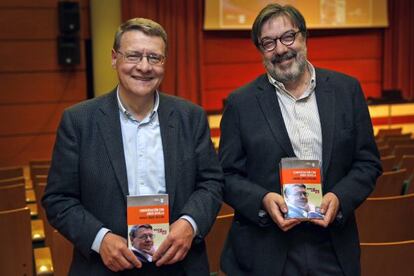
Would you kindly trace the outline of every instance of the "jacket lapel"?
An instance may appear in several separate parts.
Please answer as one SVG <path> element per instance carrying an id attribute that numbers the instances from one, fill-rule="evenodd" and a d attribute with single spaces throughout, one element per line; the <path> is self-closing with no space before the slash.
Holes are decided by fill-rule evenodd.
<path id="1" fill-rule="evenodd" d="M 97 121 L 98 126 L 103 138 L 105 146 L 107 151 L 117 179 L 124 196 L 129 195 L 126 170 L 121 128 L 119 116 L 119 110 L 117 101 L 116 90 L 113 90 L 106 98 L 103 105 L 100 108 Z"/>
<path id="2" fill-rule="evenodd" d="M 164 95 L 160 92 L 160 102 L 158 112 L 160 127 L 161 136 L 163 148 L 164 159 L 165 173 L 166 189 L 169 196 L 169 205 L 171 210 L 174 203 L 175 194 L 176 188 L 176 181 L 177 165 L 178 161 L 177 157 L 178 129 L 177 120 L 175 119 L 173 103 L 169 100 L 168 96 Z"/>
<path id="3" fill-rule="evenodd" d="M 332 89 L 330 89 L 328 81 L 329 81 L 329 77 L 318 69 L 316 69 L 316 89 L 315 91 L 319 114 L 321 124 L 322 138 L 322 149 L 323 171 L 323 175 L 327 172 L 330 162 L 331 155 L 333 143 L 334 128 L 335 116 L 335 98 Z"/>
<path id="4" fill-rule="evenodd" d="M 287 155 L 291 157 L 295 156 L 292 145 L 289 138 L 284 122 L 280 107 L 277 98 L 276 94 L 275 89 L 268 80 L 266 75 L 263 75 L 258 81 L 258 92 L 256 96 L 262 111 L 276 140 L 284 150 Z"/>

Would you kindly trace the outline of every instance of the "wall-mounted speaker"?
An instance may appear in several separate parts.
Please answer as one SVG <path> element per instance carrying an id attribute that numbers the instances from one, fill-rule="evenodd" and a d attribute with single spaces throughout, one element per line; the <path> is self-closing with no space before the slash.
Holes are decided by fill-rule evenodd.
<path id="1" fill-rule="evenodd" d="M 78 32 L 80 29 L 80 16 L 79 3 L 77 2 L 63 1 L 59 1 L 58 4 L 58 13 L 59 29 L 61 33 L 72 34 Z"/>
<path id="2" fill-rule="evenodd" d="M 80 64 L 80 49 L 79 36 L 74 36 L 64 35 L 58 37 L 58 61 L 60 65 L 69 65 Z"/>

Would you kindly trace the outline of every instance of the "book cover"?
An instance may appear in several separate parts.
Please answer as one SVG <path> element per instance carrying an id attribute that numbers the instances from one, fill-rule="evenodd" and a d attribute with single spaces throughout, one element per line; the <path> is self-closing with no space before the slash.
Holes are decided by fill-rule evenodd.
<path id="1" fill-rule="evenodd" d="M 169 215 L 168 194 L 157 194 L 155 195 L 127 196 L 127 212 L 128 236 L 128 246 L 141 262 L 152 262 L 152 258 L 153 254 L 161 244 L 167 236 L 169 232 Z"/>
<path id="2" fill-rule="evenodd" d="M 280 164 L 280 180 L 282 188 L 282 194 L 288 207 L 288 211 L 285 215 L 285 219 L 293 218 L 305 220 L 312 219 L 323 219 L 323 215 L 320 211 L 320 207 L 322 200 L 321 173 L 320 164 L 319 160 L 301 160 L 297 158 L 282 158 Z"/>

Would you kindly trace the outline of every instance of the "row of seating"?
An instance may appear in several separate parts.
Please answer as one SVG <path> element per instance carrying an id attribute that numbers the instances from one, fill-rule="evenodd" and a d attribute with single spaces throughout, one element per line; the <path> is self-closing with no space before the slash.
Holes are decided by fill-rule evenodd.
<path id="1" fill-rule="evenodd" d="M 357 209 L 356 214 L 359 232 L 361 251 L 361 258 L 362 276 L 372 276 L 380 275 L 384 276 L 403 275 L 413 275 L 414 269 L 414 232 L 414 194 L 400 196 L 376 198 L 369 198 Z M 210 270 L 218 275 L 225 275 L 219 270 L 220 255 L 234 216 L 232 208 L 226 204 L 224 204 L 210 232 L 206 238 L 207 250 L 210 263 Z"/>
<path id="2" fill-rule="evenodd" d="M 382 165 L 384 172 L 377 182 L 376 188 L 371 196 L 377 197 L 386 196 L 392 196 L 411 193 L 414 193 L 414 184 L 412 184 L 414 177 L 414 141 L 412 133 L 403 133 L 401 128 L 392 128 L 388 129 L 380 129 L 376 137 L 376 142 L 380 152 Z"/>
<path id="3" fill-rule="evenodd" d="M 394 260 L 399 251 L 404 252 L 414 247 L 414 224 L 405 222 L 413 221 L 414 215 L 414 195 L 410 195 L 382 198 L 369 198 L 357 211 L 357 217 L 360 233 L 362 254 L 361 256 L 363 275 L 378 275 L 370 273 L 378 268 L 378 263 L 374 262 L 376 254 L 384 254 L 391 262 L 399 264 L 399 266 L 392 269 L 393 273 L 406 269 L 411 263 L 407 262 L 401 269 L 400 259 Z M 36 260 L 36 275 L 52 273 L 56 275 L 67 275 L 67 271 L 71 259 L 72 245 L 56 231 L 52 229 L 52 234 L 45 234 L 45 242 L 50 247 L 35 248 L 34 254 L 32 250 L 26 250 L 22 253 L 30 254 L 27 258 L 31 260 L 35 254 Z M 12 210 L 6 210 L 0 211 L 0 228 L 4 231 L 0 232 L 0 237 L 7 237 L 7 242 L 2 240 L 3 248 L 10 246 L 24 249 L 23 242 L 29 242 L 34 246 L 30 237 L 30 210 L 25 206 Z M 233 218 L 233 209 L 229 206 L 224 204 L 210 233 L 206 239 L 211 271 L 219 273 L 219 257 Z M 12 184 L 19 186 L 20 190 L 24 187 L 38 188 L 45 185 L 46 175 L 31 174 L 32 184 Z M 1 258 L 0 269 L 0 275 L 11 275 L 7 269 L 11 264 L 9 251 Z M 31 262 L 22 262 L 18 264 L 13 264 L 13 271 L 22 271 L 21 275 L 32 275 L 26 271 L 34 269 Z M 19 231 L 10 231 L 6 225 L 17 225 Z M 35 192 L 36 198 L 41 198 L 42 191 Z M 11 236 L 18 237 L 20 243 L 11 240 Z M 52 256 L 48 256 L 48 248 L 51 249 Z M 40 218 L 43 209 L 38 207 Z M 16 222 L 7 223 L 5 218 Z M 47 236 L 51 236 L 50 241 L 46 241 Z M 400 211 L 400 206 L 406 212 Z M 53 271 L 48 271 L 53 265 Z M 14 257 L 18 254 L 13 251 Z M 379 275 L 392 275 L 384 273 Z M 58 256 L 53 252 L 59 252 Z M 20 260 L 25 258 L 13 258 Z M 52 266 L 49 258 L 52 258 Z M 2 172 L 0 168 L 0 178 Z M 0 204 L 4 204 L 1 199 Z M 26 226 L 21 225 L 26 222 Z M 0 189 L 4 186 L 0 185 Z"/>
<path id="4" fill-rule="evenodd" d="M 72 246 L 67 240 L 51 227 L 46 218 L 45 213 L 40 201 L 46 186 L 47 176 L 50 164 L 50 160 L 34 160 L 27 166 L 0 168 L 0 226 L 2 230 L 0 237 L 2 248 L 0 268 L 0 275 L 67 275 L 72 253 Z"/>

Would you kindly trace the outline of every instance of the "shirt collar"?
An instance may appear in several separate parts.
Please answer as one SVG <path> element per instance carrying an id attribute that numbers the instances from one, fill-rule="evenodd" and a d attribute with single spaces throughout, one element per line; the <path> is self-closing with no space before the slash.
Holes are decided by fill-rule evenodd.
<path id="1" fill-rule="evenodd" d="M 137 121 L 132 115 L 130 111 L 128 111 L 121 101 L 119 93 L 119 85 L 117 88 L 117 97 L 118 105 L 120 112 L 126 117 L 124 118 L 130 119 L 134 121 Z M 151 121 L 154 117 L 158 110 L 159 104 L 159 92 L 156 90 L 154 94 L 154 104 L 153 109 L 150 114 L 150 115 L 145 118 L 149 118 L 149 121 Z"/>
<path id="2" fill-rule="evenodd" d="M 301 98 L 302 99 L 307 97 L 310 96 L 315 89 L 316 85 L 316 74 L 314 66 L 309 62 L 307 62 L 307 64 L 309 71 L 311 75 L 311 79 L 309 84 L 304 94 Z M 269 74 L 267 74 L 269 82 L 274 86 L 275 86 L 276 90 L 279 94 L 283 92 L 289 94 L 287 95 L 292 95 L 286 89 L 283 83 L 276 80 Z"/>

